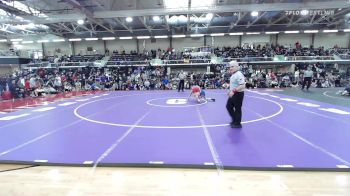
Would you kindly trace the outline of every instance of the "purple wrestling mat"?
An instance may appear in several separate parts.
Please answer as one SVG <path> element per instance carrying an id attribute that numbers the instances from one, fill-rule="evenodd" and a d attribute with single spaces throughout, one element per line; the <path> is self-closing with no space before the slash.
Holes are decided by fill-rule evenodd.
<path id="1" fill-rule="evenodd" d="M 179 93 L 175 91 L 152 91 L 106 92 L 84 97 L 68 99 L 38 107 L 0 115 L 0 163 L 22 163 L 44 165 L 126 166 L 179 167 L 199 167 L 216 168 L 220 170 L 230 168 L 243 169 L 294 170 L 350 170 L 350 108 L 342 107 L 320 102 L 288 96 L 266 91 L 246 91 L 243 107 L 243 129 L 233 129 L 227 124 L 231 121 L 225 107 L 227 96 L 224 90 L 207 90 L 207 97 L 216 98 L 216 102 L 198 104 L 194 99 L 186 100 L 190 92 Z"/>

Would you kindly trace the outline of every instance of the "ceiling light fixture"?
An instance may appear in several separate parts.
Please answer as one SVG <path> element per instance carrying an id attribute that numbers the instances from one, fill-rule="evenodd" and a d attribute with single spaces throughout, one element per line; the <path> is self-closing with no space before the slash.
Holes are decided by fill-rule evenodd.
<path id="1" fill-rule="evenodd" d="M 11 42 L 18 42 L 24 40 L 22 39 L 10 39 Z"/>
<path id="2" fill-rule="evenodd" d="M 79 38 L 72 38 L 74 39 L 69 39 L 69 41 L 73 42 L 77 41 L 81 41 L 83 39 Z"/>
<path id="3" fill-rule="evenodd" d="M 22 41 L 22 44 L 29 44 L 34 43 L 34 41 Z"/>
<path id="4" fill-rule="evenodd" d="M 32 28 L 36 27 L 35 26 L 35 24 L 33 23 L 29 23 L 27 26 L 27 27 Z"/>
<path id="5" fill-rule="evenodd" d="M 214 16 L 213 13 L 209 13 L 207 14 L 206 15 L 206 19 L 211 20 L 213 17 Z"/>
<path id="6" fill-rule="evenodd" d="M 133 39 L 133 37 L 119 37 L 120 40 L 128 40 Z"/>
<path id="7" fill-rule="evenodd" d="M 210 34 L 210 36 L 224 36 L 226 34 L 224 33 L 214 33 Z"/>
<path id="8" fill-rule="evenodd" d="M 172 35 L 173 38 L 182 38 L 186 37 L 186 35 Z"/>
<path id="9" fill-rule="evenodd" d="M 84 24 L 84 20 L 80 19 L 76 22 L 80 25 L 83 25 Z"/>
<path id="10" fill-rule="evenodd" d="M 318 33 L 318 30 L 305 30 L 304 33 Z"/>
<path id="11" fill-rule="evenodd" d="M 251 16 L 256 17 L 259 15 L 259 12 L 255 11 L 252 11 L 251 14 Z"/>
<path id="12" fill-rule="evenodd" d="M 191 34 L 190 37 L 203 37 L 205 35 L 203 34 Z"/>
<path id="13" fill-rule="evenodd" d="M 236 32 L 238 33 L 229 33 L 229 35 L 243 35 L 245 33 L 241 32 Z"/>
<path id="14" fill-rule="evenodd" d="M 115 37 L 103 37 L 102 40 L 115 40 Z"/>
<path id="15" fill-rule="evenodd" d="M 159 39 L 168 38 L 168 36 L 167 35 L 163 35 L 161 36 L 154 36 L 154 38 Z"/>
<path id="16" fill-rule="evenodd" d="M 259 35 L 261 33 L 259 32 L 248 32 L 245 34 L 250 35 Z"/>
<path id="17" fill-rule="evenodd" d="M 188 1 L 186 0 L 174 1 L 176 0 L 163 0 L 164 7 L 167 9 L 179 9 L 188 8 Z"/>
<path id="18" fill-rule="evenodd" d="M 56 40 L 51 40 L 54 42 L 65 42 L 65 39 L 54 39 Z"/>
<path id="19" fill-rule="evenodd" d="M 127 17 L 126 19 L 126 23 L 127 22 L 129 23 L 133 21 L 133 18 L 131 17 Z"/>
<path id="20" fill-rule="evenodd" d="M 300 11 L 300 13 L 303 17 L 304 16 L 309 14 L 309 11 L 307 10 L 304 10 Z"/>
<path id="21" fill-rule="evenodd" d="M 149 36 L 137 36 L 137 39 L 149 39 L 151 37 Z"/>
<path id="22" fill-rule="evenodd" d="M 301 32 L 299 31 L 286 31 L 283 33 L 288 34 L 295 34 Z"/>
<path id="23" fill-rule="evenodd" d="M 37 40 L 38 43 L 45 43 L 49 42 L 49 40 Z"/>
<path id="24" fill-rule="evenodd" d="M 99 39 L 97 38 L 85 38 L 86 41 L 97 41 Z"/>
<path id="25" fill-rule="evenodd" d="M 158 22 L 156 21 L 160 21 L 160 17 L 158 16 L 153 16 L 153 21 Z"/>
<path id="26" fill-rule="evenodd" d="M 323 30 L 324 33 L 334 33 L 338 32 L 338 30 Z"/>

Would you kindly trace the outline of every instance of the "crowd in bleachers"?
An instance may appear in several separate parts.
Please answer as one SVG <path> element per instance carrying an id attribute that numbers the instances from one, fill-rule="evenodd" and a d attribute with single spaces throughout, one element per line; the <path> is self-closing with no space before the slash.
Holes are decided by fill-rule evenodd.
<path id="1" fill-rule="evenodd" d="M 104 56 L 99 54 L 91 55 L 82 55 L 78 54 L 80 55 L 75 55 L 67 56 L 65 55 L 58 59 L 58 62 L 93 62 L 97 60 L 101 60 Z"/>
<path id="2" fill-rule="evenodd" d="M 274 57 L 275 55 L 294 56 L 329 56 L 330 54 L 330 50 L 325 50 L 324 47 L 314 48 L 313 47 L 307 48 L 293 48 L 289 47 L 287 48 L 283 46 L 273 46 L 269 47 L 258 45 L 257 46 L 249 47 L 232 47 L 215 48 L 214 53 L 218 56 L 220 56 L 226 58 L 237 58 L 266 57 L 264 58 L 270 57 Z"/>
<path id="3" fill-rule="evenodd" d="M 350 49 L 338 48 L 335 48 L 331 49 L 330 53 L 333 54 L 337 55 L 338 56 L 342 59 L 350 59 Z"/>
<path id="4" fill-rule="evenodd" d="M 305 64 L 300 64 L 296 68 L 294 72 L 273 72 L 267 73 L 263 72 L 253 73 L 249 74 L 248 82 L 251 87 L 264 88 L 287 87 L 292 87 L 301 86 L 303 79 L 303 73 L 306 69 L 308 65 L 313 72 L 313 78 L 311 86 L 317 88 L 340 87 L 345 85 L 350 82 L 347 79 L 350 75 L 346 75 L 346 73 L 340 73 L 333 69 L 326 69 L 333 65 L 319 64 L 315 64 L 311 65 Z"/>
<path id="5" fill-rule="evenodd" d="M 109 90 L 121 90 L 176 89 L 178 81 L 177 71 L 167 74 L 167 64 L 192 63 L 206 63 L 210 62 L 213 55 L 226 58 L 264 57 L 271 57 L 275 55 L 298 56 L 317 56 L 330 55 L 331 53 L 344 54 L 344 50 L 335 48 L 331 50 L 325 50 L 321 47 L 316 49 L 310 48 L 304 48 L 297 42 L 294 48 L 286 48 L 279 46 L 275 46 L 267 47 L 258 45 L 251 47 L 229 47 L 217 48 L 201 53 L 201 50 L 195 51 L 183 51 L 179 52 L 174 49 L 145 51 L 139 55 L 136 51 L 131 51 L 129 55 L 124 51 L 120 52 L 116 50 L 112 52 L 111 57 L 112 64 L 106 65 L 120 65 L 126 62 L 129 62 L 128 66 L 103 68 L 86 67 L 82 68 L 62 69 L 38 69 L 33 71 L 23 70 L 12 75 L 8 76 L 0 75 L 0 93 L 6 91 L 10 91 L 13 97 L 38 96 L 51 93 L 76 90 L 96 90 L 100 89 Z M 311 66 L 314 72 L 313 87 L 326 87 L 346 85 L 345 76 L 350 77 L 350 68 L 347 73 L 338 73 L 338 67 L 331 64 L 317 63 L 312 65 L 302 64 L 297 64 L 294 72 L 273 72 L 265 73 L 264 71 L 254 70 L 246 64 L 241 67 L 247 81 L 247 87 L 255 87 L 260 88 L 273 87 L 287 87 L 300 85 L 303 75 L 303 71 L 307 66 Z M 212 73 L 187 73 L 187 77 L 185 85 L 188 88 L 193 85 L 198 85 L 208 88 L 226 88 L 228 81 L 228 77 L 226 69 L 223 64 L 211 64 Z M 62 62 L 88 62 L 103 58 L 103 55 L 78 55 L 76 56 L 63 56 L 58 60 Z M 159 59 L 168 61 L 162 66 L 152 66 L 145 60 Z M 140 66 L 132 66 L 136 61 L 141 62 Z M 201 55 L 192 55 L 194 52 L 199 52 Z M 48 57 L 51 60 L 56 58 Z"/>
<path id="6" fill-rule="evenodd" d="M 324 47 L 314 48 L 312 46 L 308 48 L 306 47 L 301 47 L 302 44 L 296 43 L 296 47 L 272 46 L 269 47 L 265 46 L 257 45 L 242 47 L 230 47 L 214 48 L 209 52 L 201 52 L 200 48 L 198 48 L 198 51 L 193 51 L 187 50 L 179 51 L 169 48 L 165 50 L 158 49 L 158 50 L 145 51 L 141 53 L 137 53 L 136 51 L 131 51 L 129 54 L 124 51 L 118 52 L 117 50 L 113 51 L 108 65 L 119 65 L 124 64 L 128 61 L 142 61 L 154 59 L 158 59 L 162 60 L 167 64 L 201 63 L 209 63 L 212 56 L 233 59 L 239 58 L 244 61 L 257 60 L 266 60 L 266 58 L 270 58 L 276 55 L 293 56 L 291 57 L 300 56 L 313 56 L 311 57 L 320 56 L 330 56 L 334 54 L 335 49 L 324 49 Z"/>
<path id="7" fill-rule="evenodd" d="M 20 55 L 20 51 L 12 49 L 8 49 L 10 50 L 0 50 L 0 56 L 19 56 Z"/>
<path id="8" fill-rule="evenodd" d="M 17 98 L 29 96 L 36 96 L 67 91 L 94 90 L 148 90 L 177 89 L 178 80 L 178 71 L 173 71 L 171 74 L 167 73 L 167 66 L 144 66 L 134 67 L 127 66 L 125 67 L 97 68 L 91 67 L 71 69 L 38 69 L 34 71 L 23 70 L 8 76 L 0 76 L 0 93 L 4 91 L 10 91 L 13 96 Z M 311 66 L 314 72 L 313 83 L 313 87 L 323 88 L 337 86 L 345 86 L 347 83 L 341 75 L 334 67 L 334 65 L 320 64 L 309 65 L 305 64 L 298 64 L 294 72 L 275 72 L 265 73 L 250 69 L 247 64 L 242 66 L 242 71 L 246 78 L 248 88 L 258 88 L 295 87 L 301 84 L 303 73 L 307 66 Z M 210 89 L 218 89 L 227 87 L 229 79 L 227 68 L 222 65 L 212 65 L 212 72 L 208 73 L 196 73 L 192 72 L 186 73 L 185 87 L 189 88 L 194 85 L 198 85 Z M 350 69 L 347 74 L 350 76 Z"/>
<path id="9" fill-rule="evenodd" d="M 270 45 L 245 45 L 241 47 L 221 47 L 211 48 L 204 51 L 200 48 L 197 48 L 194 52 L 193 49 L 185 49 L 180 51 L 170 48 L 163 50 L 162 49 L 138 52 L 134 50 L 128 52 L 124 50 L 120 51 L 116 50 L 110 53 L 108 49 L 104 55 L 99 54 L 89 55 L 65 55 L 59 58 L 56 56 L 46 56 L 43 60 L 35 61 L 31 63 L 50 62 L 48 63 L 87 62 L 93 62 L 101 59 L 106 56 L 110 57 L 107 65 L 132 65 L 127 62 L 143 62 L 154 59 L 164 60 L 164 64 L 204 63 L 208 63 L 213 56 L 228 59 L 228 61 L 239 58 L 238 61 L 267 60 L 271 60 L 273 56 L 280 55 L 291 57 L 317 57 L 338 55 L 342 58 L 349 58 L 350 50 L 335 47 L 330 49 L 325 49 L 324 47 L 314 48 L 313 46 L 309 47 L 302 47 L 298 41 L 294 47 L 276 46 Z"/>
<path id="10" fill-rule="evenodd" d="M 108 61 L 107 65 L 129 65 L 130 63 L 128 62 L 139 63 L 145 63 L 145 61 L 153 59 L 159 59 L 164 61 L 165 63 L 163 64 L 173 64 L 196 63 L 206 63 L 210 62 L 211 56 L 210 52 L 203 55 L 195 55 L 186 50 L 180 52 L 170 48 L 166 50 L 157 49 L 159 50 L 144 51 L 144 52 L 139 54 L 135 51 L 131 51 L 129 55 L 124 51 L 123 50 L 120 54 L 117 50 L 113 51 L 112 55 L 109 62 Z"/>
<path id="11" fill-rule="evenodd" d="M 202 52 L 199 47 L 197 51 L 193 51 L 187 50 L 179 51 L 169 48 L 166 50 L 160 50 L 162 49 L 147 51 L 139 54 L 135 51 L 131 51 L 129 55 L 123 50 L 120 54 L 117 50 L 112 53 L 111 61 L 139 61 L 153 59 L 169 60 L 178 61 L 185 59 L 202 62 L 202 60 L 210 60 L 213 55 L 218 57 L 229 58 L 239 58 L 262 57 L 274 57 L 275 55 L 294 56 L 330 56 L 331 49 L 324 49 L 324 47 L 314 48 L 312 46 L 303 48 L 299 43 L 296 43 L 296 47 L 273 46 L 269 47 L 260 45 L 256 45 L 243 47 L 223 47 L 221 48 L 217 47 L 213 49 L 209 52 L 204 52 L 200 55 L 194 55 Z"/>
<path id="12" fill-rule="evenodd" d="M 104 56 L 105 55 L 96 54 L 94 55 L 73 55 L 67 56 L 69 55 L 64 55 L 59 58 L 58 56 L 47 56 L 42 59 L 34 59 L 30 61 L 31 64 L 44 63 L 65 63 L 70 62 L 74 63 L 85 62 L 94 62 L 98 60 L 101 60 Z"/>

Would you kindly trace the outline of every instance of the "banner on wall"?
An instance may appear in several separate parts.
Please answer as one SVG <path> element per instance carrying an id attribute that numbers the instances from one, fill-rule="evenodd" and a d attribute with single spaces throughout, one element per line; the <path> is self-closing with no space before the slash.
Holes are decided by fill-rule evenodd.
<path id="1" fill-rule="evenodd" d="M 212 56 L 211 59 L 211 63 L 214 64 L 223 64 L 224 60 L 222 57 L 220 57 Z"/>
<path id="2" fill-rule="evenodd" d="M 284 61 L 285 60 L 285 56 L 283 55 L 275 55 L 273 59 L 273 61 Z"/>
<path id="3" fill-rule="evenodd" d="M 163 61 L 160 59 L 152 59 L 150 63 L 152 64 L 150 65 L 163 65 Z"/>

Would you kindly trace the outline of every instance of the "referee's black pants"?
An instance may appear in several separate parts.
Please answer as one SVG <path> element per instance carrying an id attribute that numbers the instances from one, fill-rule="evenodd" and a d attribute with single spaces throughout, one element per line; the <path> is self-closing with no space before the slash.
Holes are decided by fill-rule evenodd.
<path id="1" fill-rule="evenodd" d="M 179 83 L 178 87 L 178 91 L 182 90 L 183 92 L 184 90 L 184 80 L 180 80 Z"/>
<path id="2" fill-rule="evenodd" d="M 234 125 L 239 125 L 241 124 L 242 114 L 242 105 L 244 96 L 244 92 L 236 92 L 233 96 L 228 99 L 227 102 L 226 107 L 228 112 L 232 119 L 232 122 L 230 122 Z"/>
<path id="3" fill-rule="evenodd" d="M 311 85 L 312 81 L 312 78 L 310 77 L 304 77 L 304 80 L 302 85 L 302 89 L 304 89 L 305 85 L 306 85 L 306 88 L 309 89 Z M 305 84 L 307 83 L 307 85 Z"/>

